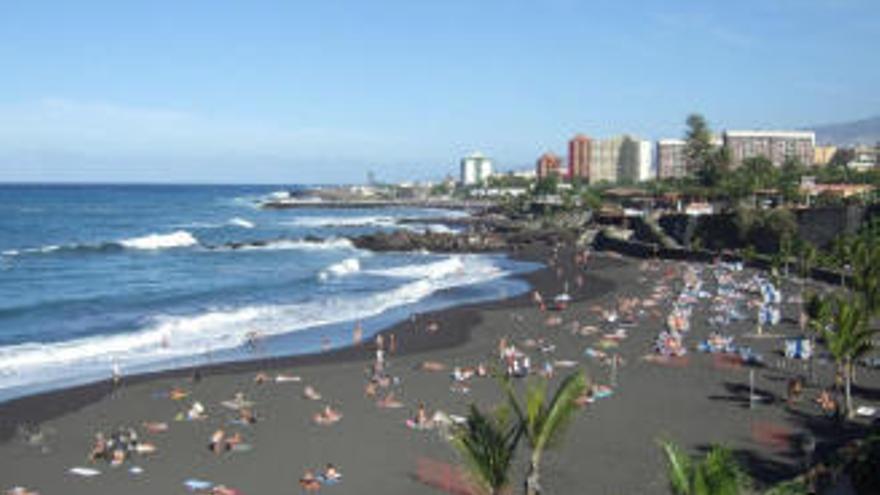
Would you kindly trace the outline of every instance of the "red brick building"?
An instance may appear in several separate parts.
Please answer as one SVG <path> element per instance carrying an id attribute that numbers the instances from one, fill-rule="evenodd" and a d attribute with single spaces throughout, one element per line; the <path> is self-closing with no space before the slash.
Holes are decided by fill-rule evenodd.
<path id="1" fill-rule="evenodd" d="M 560 169 L 562 161 L 557 155 L 548 152 L 540 156 L 536 163 L 536 172 L 539 179 L 554 175 L 561 177 L 562 174 Z"/>
<path id="2" fill-rule="evenodd" d="M 568 166 L 568 175 L 569 179 L 578 178 L 589 180 L 590 174 L 591 138 L 578 133 L 574 138 L 569 141 Z"/>

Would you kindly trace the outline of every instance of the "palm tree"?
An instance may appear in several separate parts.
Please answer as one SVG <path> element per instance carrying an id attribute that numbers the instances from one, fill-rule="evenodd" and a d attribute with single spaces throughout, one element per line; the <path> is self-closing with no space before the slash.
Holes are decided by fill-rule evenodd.
<path id="1" fill-rule="evenodd" d="M 552 398 L 548 401 L 546 380 L 531 382 L 527 386 L 525 402 L 521 404 L 510 382 L 505 382 L 509 401 L 519 420 L 522 430 L 531 452 L 529 469 L 525 484 L 525 490 L 528 495 L 536 495 L 541 493 L 540 482 L 540 464 L 545 449 L 552 446 L 560 440 L 567 426 L 573 418 L 577 408 L 577 399 L 585 393 L 588 385 L 584 372 L 575 372 L 564 379 Z"/>
<path id="2" fill-rule="evenodd" d="M 875 332 L 868 325 L 868 313 L 863 302 L 859 299 L 848 300 L 841 298 L 837 298 L 834 305 L 834 310 L 831 316 L 831 328 L 823 328 L 822 332 L 828 348 L 834 358 L 839 370 L 843 373 L 845 384 L 845 407 L 848 418 L 852 418 L 854 414 L 851 393 L 851 387 L 856 361 L 872 349 L 872 337 Z"/>
<path id="3" fill-rule="evenodd" d="M 814 245 L 808 242 L 803 242 L 800 247 L 799 251 L 801 259 L 800 267 L 801 275 L 800 291 L 801 303 L 801 317 L 798 319 L 802 322 L 801 331 L 805 332 L 810 325 L 809 318 L 808 303 L 806 293 L 806 280 L 811 274 L 817 258 L 817 251 Z M 814 352 L 811 351 L 809 361 L 809 377 L 810 383 L 814 383 L 815 374 L 814 369 Z M 815 349 L 815 343 L 814 332 L 809 332 L 811 349 Z"/>
<path id="4" fill-rule="evenodd" d="M 484 493 L 495 495 L 500 494 L 508 486 L 510 469 L 522 431 L 520 427 L 510 420 L 509 416 L 502 408 L 493 415 L 484 414 L 472 404 L 466 423 L 457 429 L 452 438 L 452 443 L 464 460 L 469 471 Z"/>
<path id="5" fill-rule="evenodd" d="M 841 282 L 841 286 L 846 287 L 846 275 L 848 268 L 849 270 L 852 256 L 852 245 L 850 241 L 843 237 L 838 237 L 835 241 L 832 250 L 835 264 L 840 268 Z"/>
<path id="6" fill-rule="evenodd" d="M 875 315 L 880 307 L 880 244 L 860 238 L 854 242 L 851 249 L 853 288 L 863 299 L 870 316 Z"/>
<path id="7" fill-rule="evenodd" d="M 660 444 L 666 456 L 667 464 L 667 475 L 672 492 L 676 495 L 738 495 L 745 487 L 747 480 L 729 450 L 717 445 L 713 446 L 702 460 L 694 460 L 689 457 L 674 443 L 666 441 Z"/>
<path id="8" fill-rule="evenodd" d="M 783 233 L 780 238 L 779 243 L 779 251 L 783 261 L 784 265 L 784 274 L 787 278 L 789 275 L 789 262 L 793 252 L 793 243 L 791 235 L 787 233 Z"/>

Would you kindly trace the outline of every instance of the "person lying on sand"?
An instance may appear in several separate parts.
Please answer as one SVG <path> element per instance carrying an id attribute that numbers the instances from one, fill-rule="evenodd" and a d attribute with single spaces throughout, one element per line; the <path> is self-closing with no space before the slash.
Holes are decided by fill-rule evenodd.
<path id="1" fill-rule="evenodd" d="M 232 400 L 225 401 L 221 403 L 223 406 L 233 410 L 239 410 L 243 408 L 252 407 L 253 403 L 245 399 L 243 392 L 236 392 Z"/>
<path id="2" fill-rule="evenodd" d="M 338 470 L 332 463 L 328 463 L 323 471 L 320 476 L 321 480 L 326 484 L 334 484 L 340 481 L 342 477 L 341 473 Z"/>
<path id="3" fill-rule="evenodd" d="M 316 424 L 321 425 L 330 425 L 336 423 L 342 419 L 342 413 L 335 410 L 329 405 L 326 405 L 321 412 L 317 413 L 313 416 L 313 420 Z"/>
<path id="4" fill-rule="evenodd" d="M 244 424 L 251 425 L 257 423 L 257 417 L 252 408 L 243 408 L 239 410 L 239 421 Z"/>
<path id="5" fill-rule="evenodd" d="M 403 403 L 395 398 L 394 392 L 389 392 L 386 396 L 377 400 L 376 405 L 381 408 L 392 409 L 403 408 Z"/>
<path id="6" fill-rule="evenodd" d="M 310 400 L 316 401 L 321 400 L 322 397 L 320 393 L 318 393 L 316 389 L 310 385 L 307 385 L 304 389 L 303 393 L 304 397 Z"/>
<path id="7" fill-rule="evenodd" d="M 310 469 L 306 469 L 303 475 L 299 481 L 300 486 L 307 492 L 315 492 L 319 491 L 321 487 L 321 483 L 319 479 L 315 476 L 314 472 Z"/>
<path id="8" fill-rule="evenodd" d="M 154 434 L 158 433 L 162 433 L 168 431 L 168 423 L 164 422 L 143 422 L 142 425 L 147 432 Z"/>
<path id="9" fill-rule="evenodd" d="M 16 486 L 6 491 L 4 495 L 41 495 L 36 491 L 30 490 L 20 486 Z"/>
<path id="10" fill-rule="evenodd" d="M 207 493 L 210 495 L 242 495 L 242 493 L 238 490 L 226 487 L 225 485 L 217 485 L 213 487 Z"/>
<path id="11" fill-rule="evenodd" d="M 405 424 L 412 429 L 430 429 L 434 427 L 434 423 L 428 416 L 425 404 L 423 402 L 419 402 L 418 409 L 415 417 L 407 420 Z"/>
<path id="12" fill-rule="evenodd" d="M 372 398 L 377 395 L 377 383 L 373 380 L 369 380 L 365 386 L 365 392 L 364 390 L 365 397 Z"/>
<path id="13" fill-rule="evenodd" d="M 207 418 L 204 407 L 201 403 L 195 402 L 191 408 L 187 411 L 186 415 L 186 419 L 191 421 L 198 420 L 202 420 Z"/>
<path id="14" fill-rule="evenodd" d="M 179 387 L 175 387 L 171 389 L 168 395 L 171 400 L 179 401 L 184 399 L 189 396 L 189 392 Z"/>
<path id="15" fill-rule="evenodd" d="M 421 364 L 421 368 L 423 371 L 436 372 L 445 371 L 448 367 L 444 364 L 436 361 L 425 361 Z"/>

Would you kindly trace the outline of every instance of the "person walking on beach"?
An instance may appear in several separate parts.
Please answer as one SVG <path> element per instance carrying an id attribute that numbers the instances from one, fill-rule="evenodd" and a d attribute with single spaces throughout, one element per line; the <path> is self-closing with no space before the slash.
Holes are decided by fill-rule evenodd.
<path id="1" fill-rule="evenodd" d="M 358 320 L 355 325 L 352 333 L 353 345 L 357 346 L 361 343 L 363 335 L 363 329 L 362 324 L 360 320 Z"/>

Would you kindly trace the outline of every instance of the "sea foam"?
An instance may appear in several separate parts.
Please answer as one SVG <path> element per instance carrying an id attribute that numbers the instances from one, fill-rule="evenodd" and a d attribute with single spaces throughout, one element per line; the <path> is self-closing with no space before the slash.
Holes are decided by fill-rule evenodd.
<path id="1" fill-rule="evenodd" d="M 155 250 L 180 247 L 190 247 L 198 244 L 198 240 L 190 233 L 186 231 L 181 230 L 168 234 L 154 234 L 122 240 L 117 243 L 123 247 L 132 249 L 151 250 Z"/>
<path id="2" fill-rule="evenodd" d="M 116 334 L 90 337 L 55 343 L 29 343 L 0 347 L 0 389 L 73 381 L 84 382 L 106 378 L 115 363 L 125 370 L 142 370 L 167 368 L 183 359 L 194 364 L 199 356 L 243 346 L 254 331 L 264 336 L 284 334 L 330 324 L 352 321 L 378 315 L 393 308 L 417 302 L 440 290 L 488 281 L 508 274 L 490 259 L 478 257 L 452 257 L 448 265 L 440 265 L 441 261 L 408 270 L 404 267 L 385 272 L 393 276 L 414 276 L 419 272 L 436 271 L 433 276 L 409 280 L 394 288 L 365 295 L 341 295 L 333 297 L 320 297 L 288 304 L 254 305 L 235 308 L 219 308 L 188 316 L 157 316 L 147 322 L 144 327 Z M 345 260 L 342 264 L 351 269 L 356 263 Z M 77 373 L 76 377 L 70 375 L 73 369 Z"/>

